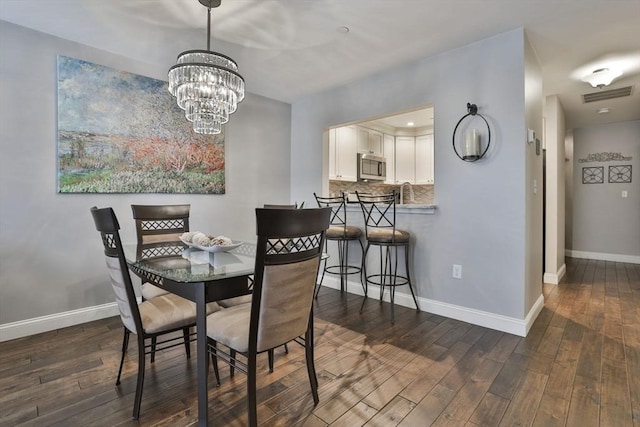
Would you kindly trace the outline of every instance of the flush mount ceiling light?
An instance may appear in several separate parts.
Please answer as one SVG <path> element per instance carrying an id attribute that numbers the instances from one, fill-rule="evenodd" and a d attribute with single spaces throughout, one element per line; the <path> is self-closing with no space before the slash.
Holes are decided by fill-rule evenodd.
<path id="1" fill-rule="evenodd" d="M 590 84 L 594 87 L 602 88 L 612 83 L 612 81 L 623 74 L 620 70 L 608 68 L 600 68 L 595 70 L 590 74 L 583 77 L 581 80 Z"/>
<path id="2" fill-rule="evenodd" d="M 211 30 L 211 8 L 216 8 L 221 4 L 221 0 L 197 0 L 208 9 L 207 36 L 207 50 L 191 50 L 183 52 L 177 57 L 177 64 L 170 68 L 168 73 L 170 93 L 175 96 L 179 107 L 184 110 L 186 119 L 193 123 L 194 132 L 205 134 L 220 134 L 223 124 L 229 120 L 229 115 L 235 112 L 237 108 L 237 104 L 243 100 L 245 95 L 245 85 L 243 77 L 238 73 L 237 63 L 229 57 L 210 50 Z"/>

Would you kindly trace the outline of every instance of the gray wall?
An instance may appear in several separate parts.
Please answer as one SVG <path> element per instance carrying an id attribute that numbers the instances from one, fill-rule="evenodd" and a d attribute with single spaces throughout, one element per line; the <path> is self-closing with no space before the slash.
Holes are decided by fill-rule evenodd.
<path id="1" fill-rule="evenodd" d="M 416 237 L 417 245 L 413 258 L 418 295 L 423 298 L 519 319 L 523 319 L 532 307 L 532 295 L 541 296 L 541 201 L 526 199 L 531 179 L 541 173 L 541 162 L 532 157 L 526 142 L 526 127 L 533 127 L 541 136 L 542 120 L 542 93 L 535 58 L 525 59 L 526 39 L 522 28 L 482 40 L 470 45 L 359 80 L 348 85 L 299 100 L 292 105 L 292 148 L 291 167 L 292 199 L 312 201 L 313 192 L 322 191 L 322 167 L 318 159 L 324 158 L 322 138 L 323 130 L 331 126 L 431 104 L 435 107 L 435 202 L 438 206 L 436 214 L 414 219 L 423 232 Z M 466 163 L 457 158 L 451 147 L 452 132 L 457 122 L 466 112 L 466 102 L 476 103 L 492 127 L 492 146 L 486 158 L 475 163 Z M 463 264 L 463 280 L 451 279 L 451 265 Z M 525 77 L 532 79 L 525 87 Z"/>
<path id="2" fill-rule="evenodd" d="M 525 210 L 526 219 L 525 223 L 526 233 L 524 242 L 525 248 L 525 275 L 524 308 L 526 314 L 539 298 L 542 290 L 541 286 L 543 273 L 543 168 L 543 159 L 541 142 L 543 138 L 543 115 L 542 74 L 534 50 L 525 36 L 524 41 L 524 96 L 526 128 L 534 130 L 536 138 L 540 140 L 540 147 L 538 151 L 536 143 L 531 144 L 525 143 L 526 174 L 524 182 Z M 523 137 L 526 142 L 527 138 L 526 132 Z"/>
<path id="3" fill-rule="evenodd" d="M 60 54 L 155 78 L 166 80 L 166 70 L 33 31 L 0 20 L 0 325 L 114 302 L 102 255 L 101 244 L 89 213 L 90 206 L 112 206 L 120 219 L 123 239 L 131 241 L 136 238 L 129 204 L 191 203 L 191 228 L 244 240 L 255 240 L 254 208 L 265 203 L 286 203 L 290 202 L 289 181 L 291 105 L 249 94 L 226 126 L 226 195 L 98 194 L 90 195 L 56 194 L 56 55 Z"/>
<path id="4" fill-rule="evenodd" d="M 572 238 L 571 247 L 572 251 L 600 254 L 614 254 L 635 257 L 636 262 L 640 262 L 640 120 L 619 123 L 586 127 L 573 130 L 573 153 Z M 632 180 L 631 184 L 609 183 L 607 178 L 609 165 L 632 165 Z M 632 157 L 632 161 L 619 161 L 580 163 L 578 159 L 583 159 L 590 153 L 613 152 Z M 603 165 L 605 174 L 604 184 L 582 184 L 582 168 Z M 622 189 L 629 193 L 627 198 L 621 198 Z"/>
<path id="5" fill-rule="evenodd" d="M 554 95 L 546 98 L 545 103 L 545 136 L 546 158 L 546 176 L 545 195 L 546 199 L 545 216 L 545 282 L 557 284 L 561 278 L 565 268 L 565 172 L 566 163 L 565 158 L 565 125 L 564 112 L 558 97 Z"/>

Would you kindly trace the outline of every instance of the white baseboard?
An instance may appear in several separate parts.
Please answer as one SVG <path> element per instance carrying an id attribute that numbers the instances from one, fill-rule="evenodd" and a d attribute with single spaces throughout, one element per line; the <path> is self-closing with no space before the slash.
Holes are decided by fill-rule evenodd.
<path id="1" fill-rule="evenodd" d="M 0 342 L 28 336 L 40 333 L 101 319 L 117 315 L 119 315 L 117 304 L 114 302 L 101 305 L 64 312 L 0 325 Z"/>
<path id="2" fill-rule="evenodd" d="M 556 284 L 556 285 L 560 283 L 560 281 L 566 272 L 566 264 L 563 264 L 558 271 L 559 272 L 553 273 L 544 273 L 543 279 L 544 283 L 552 284 Z"/>
<path id="3" fill-rule="evenodd" d="M 544 299 L 542 294 L 536 302 L 524 320 L 428 299 L 417 297 L 421 311 L 436 314 L 477 325 L 524 337 L 530 329 L 533 323 L 544 306 Z M 119 313 L 116 302 L 39 317 L 11 323 L 0 325 L 0 342 L 32 335 L 105 318 L 118 315 Z M 395 303 L 405 307 L 414 308 L 414 303 L 411 294 L 397 293 L 395 297 Z M 339 279 L 326 276 L 322 285 L 334 289 L 340 289 Z M 349 281 L 347 291 L 359 295 L 364 295 L 362 287 L 359 283 Z M 379 288 L 375 286 L 369 286 L 369 295 L 379 295 Z M 389 301 L 388 292 L 384 297 L 384 301 Z"/>
<path id="4" fill-rule="evenodd" d="M 618 262 L 636 264 L 640 264 L 640 256 L 617 254 L 613 254 L 592 252 L 569 250 L 565 250 L 565 255 L 569 257 L 575 258 L 588 259 Z"/>
<path id="5" fill-rule="evenodd" d="M 417 298 L 420 310 L 426 312 L 443 316 L 500 331 L 524 337 L 528 332 L 544 306 L 544 298 L 542 293 L 524 320 L 451 304 L 419 297 Z M 397 292 L 395 296 L 395 303 L 408 308 L 415 308 L 411 295 Z M 323 286 L 340 290 L 340 283 L 337 278 L 324 276 Z M 348 282 L 347 292 L 359 295 L 365 295 L 359 282 Z M 370 285 L 368 293 L 370 298 L 379 298 L 379 287 Z M 389 302 L 389 296 L 386 292 L 382 300 Z"/>

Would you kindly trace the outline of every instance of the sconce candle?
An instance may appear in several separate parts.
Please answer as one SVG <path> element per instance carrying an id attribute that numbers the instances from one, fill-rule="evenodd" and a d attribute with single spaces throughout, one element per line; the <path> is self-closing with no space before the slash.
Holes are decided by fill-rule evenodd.
<path id="1" fill-rule="evenodd" d="M 457 157 L 467 162 L 474 162 L 484 157 L 489 149 L 491 142 L 491 129 L 488 122 L 482 115 L 478 113 L 478 109 L 476 104 L 467 103 L 467 109 L 468 113 L 461 118 L 457 123 L 453 132 L 452 143 L 453 149 Z M 487 137 L 484 151 L 481 147 L 480 132 L 474 128 L 470 131 L 465 133 L 464 145 L 460 142 L 458 143 L 462 146 L 460 151 L 458 151 L 456 139 L 456 133 L 461 123 L 468 117 L 478 117 L 486 124 L 487 130 Z"/>
<path id="2" fill-rule="evenodd" d="M 480 155 L 480 135 L 477 129 L 473 129 L 465 134 L 465 142 L 463 154 L 463 160 L 477 160 Z"/>

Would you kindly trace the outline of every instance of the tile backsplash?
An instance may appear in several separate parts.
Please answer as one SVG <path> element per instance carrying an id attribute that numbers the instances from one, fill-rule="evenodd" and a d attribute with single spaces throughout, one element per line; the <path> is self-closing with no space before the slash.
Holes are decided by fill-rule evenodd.
<path id="1" fill-rule="evenodd" d="M 400 186 L 377 183 L 365 182 L 357 182 L 329 181 L 329 187 L 330 195 L 335 195 L 345 191 L 353 195 L 357 191 L 364 193 L 381 194 L 387 194 L 391 192 L 395 189 L 398 194 L 400 191 Z M 407 184 L 405 185 L 404 194 L 404 199 L 405 203 L 420 204 L 434 204 L 434 185 L 413 185 L 414 197 L 414 201 L 410 201 L 410 192 Z"/>

